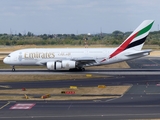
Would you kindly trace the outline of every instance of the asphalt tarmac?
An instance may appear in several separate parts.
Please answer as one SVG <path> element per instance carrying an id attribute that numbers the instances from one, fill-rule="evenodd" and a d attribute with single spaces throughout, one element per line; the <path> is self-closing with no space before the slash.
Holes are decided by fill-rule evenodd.
<path id="1" fill-rule="evenodd" d="M 93 71 L 87 70 L 91 72 L 99 73 L 103 74 L 110 71 L 113 73 L 118 72 L 110 77 L 82 80 L 74 80 L 52 81 L 30 82 L 6 83 L 0 83 L 0 84 L 4 85 L 8 85 L 12 87 L 9 89 L 27 87 L 25 88 L 46 87 L 69 87 L 70 85 L 83 86 L 96 86 L 100 84 L 111 85 L 133 85 L 124 95 L 119 98 L 115 99 L 102 99 L 83 101 L 34 101 L 25 100 L 23 101 L 0 101 L 0 119 L 7 119 L 18 120 L 20 119 L 27 120 L 31 119 L 36 120 L 54 120 L 52 119 L 61 120 L 82 120 L 86 120 L 90 119 L 95 120 L 118 119 L 147 119 L 160 118 L 160 85 L 160 71 L 160 58 L 153 58 L 147 57 L 130 61 L 126 62 L 134 69 L 116 70 L 118 69 L 108 70 L 101 70 L 97 71 L 91 70 Z M 27 103 L 32 105 L 32 107 L 28 107 L 28 109 L 24 109 L 24 105 Z M 17 105 L 21 105 L 20 108 L 22 109 L 17 109 Z M 9 74 L 9 70 L 4 71 Z M 119 73 L 124 72 L 123 75 Z M 4 72 L 2 69 L 0 72 Z M 69 73 L 65 71 L 65 73 L 71 74 Z M 55 72 L 60 73 L 61 71 Z"/>
<path id="2" fill-rule="evenodd" d="M 28 82 L 6 82 L 0 83 L 0 86 L 6 86 L 11 87 L 6 89 L 22 89 L 24 86 L 26 89 L 31 88 L 60 88 L 64 87 L 69 88 L 69 86 L 86 87 L 102 85 L 110 86 L 113 85 L 147 85 L 147 84 L 151 85 L 155 85 L 160 83 L 160 75 L 145 75 L 131 76 L 128 75 L 124 76 L 113 76 L 101 78 L 93 78 L 74 80 L 76 79 L 70 80 L 63 80 L 45 81 L 38 81 L 32 82 L 34 81 Z M 7 88 L 1 87 L 0 88 L 1 89 L 5 89 Z"/>
<path id="3" fill-rule="evenodd" d="M 120 98 L 116 99 L 108 99 L 84 101 L 22 101 L 16 102 L 12 101 L 6 102 L 0 102 L 0 106 L 3 106 L 7 104 L 7 106 L 6 106 L 0 110 L 0 119 L 6 119 L 19 120 L 21 119 L 26 120 L 30 119 L 37 120 L 54 120 L 52 119 L 61 120 L 71 120 L 75 119 L 80 120 L 86 120 L 91 119 L 95 120 L 118 119 L 147 119 L 160 118 L 160 96 L 155 94 L 151 95 L 142 94 L 126 94 Z M 17 104 L 36 104 L 30 109 L 10 109 Z"/>

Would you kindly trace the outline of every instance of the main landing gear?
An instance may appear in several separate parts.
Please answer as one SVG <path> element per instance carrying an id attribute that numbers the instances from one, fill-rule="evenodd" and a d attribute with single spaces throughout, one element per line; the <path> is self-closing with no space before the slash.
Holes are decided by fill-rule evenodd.
<path id="1" fill-rule="evenodd" d="M 81 71 L 85 71 L 85 68 L 80 68 Z"/>
<path id="2" fill-rule="evenodd" d="M 70 71 L 85 71 L 85 68 L 81 67 L 76 68 L 70 69 Z"/>
<path id="3" fill-rule="evenodd" d="M 13 65 L 12 67 L 12 72 L 16 71 L 15 70 L 15 67 Z"/>

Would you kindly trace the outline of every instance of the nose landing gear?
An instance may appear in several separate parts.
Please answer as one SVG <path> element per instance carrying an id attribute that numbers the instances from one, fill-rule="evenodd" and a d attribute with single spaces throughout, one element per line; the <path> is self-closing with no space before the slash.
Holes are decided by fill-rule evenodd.
<path id="1" fill-rule="evenodd" d="M 15 67 L 13 65 L 12 67 L 12 72 L 16 71 L 15 70 Z"/>

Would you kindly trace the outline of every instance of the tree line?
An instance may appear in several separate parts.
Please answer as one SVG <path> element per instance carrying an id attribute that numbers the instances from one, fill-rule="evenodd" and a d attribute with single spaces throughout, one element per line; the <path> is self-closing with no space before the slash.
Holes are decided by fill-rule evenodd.
<path id="1" fill-rule="evenodd" d="M 89 34 L 81 34 L 77 35 L 73 34 L 47 34 L 35 35 L 31 32 L 29 32 L 26 34 L 17 33 L 19 34 L 0 34 L 0 45 L 9 45 L 7 46 L 14 45 L 62 45 L 66 44 L 75 45 L 86 45 L 84 44 L 93 45 L 97 44 L 112 45 L 118 45 L 122 43 L 131 33 L 132 32 L 123 32 L 116 30 L 111 33 L 107 33 Z M 148 36 L 145 44 L 150 45 L 160 45 L 160 31 L 152 31 L 154 32 L 150 32 L 149 36 Z"/>

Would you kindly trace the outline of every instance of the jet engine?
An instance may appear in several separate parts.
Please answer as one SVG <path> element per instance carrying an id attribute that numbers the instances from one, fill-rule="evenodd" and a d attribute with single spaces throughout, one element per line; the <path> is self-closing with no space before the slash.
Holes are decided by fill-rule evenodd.
<path id="1" fill-rule="evenodd" d="M 47 66 L 46 64 L 47 68 L 47 69 L 51 70 L 55 70 L 66 69 L 71 69 L 76 67 L 76 61 L 65 60 L 63 61 L 59 62 L 61 61 L 47 62 Z"/>

